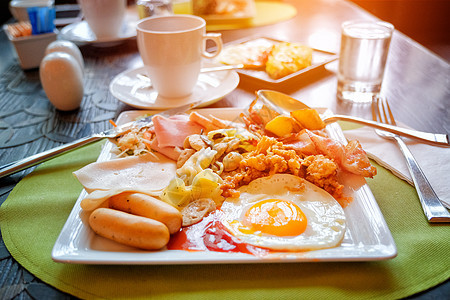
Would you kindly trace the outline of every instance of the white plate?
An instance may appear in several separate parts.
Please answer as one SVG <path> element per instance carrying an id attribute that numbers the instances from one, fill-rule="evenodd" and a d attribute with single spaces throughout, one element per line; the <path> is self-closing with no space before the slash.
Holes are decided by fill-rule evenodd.
<path id="1" fill-rule="evenodd" d="M 189 251 L 175 250 L 145 251 L 121 245 L 96 235 L 90 228 L 87 221 L 87 217 L 80 208 L 80 202 L 86 195 L 85 190 L 81 193 L 60 234 L 52 250 L 52 259 L 58 262 L 82 264 L 196 264 L 219 263 L 263 263 L 274 262 L 278 263 L 295 262 L 346 261 L 366 261 L 390 259 L 397 255 L 397 250 L 393 239 L 375 199 L 368 186 L 364 185 L 356 191 L 353 202 L 344 209 L 347 221 L 347 230 L 340 246 L 335 248 L 287 254 L 274 258 L 261 258 L 249 254 L 206 251 Z M 235 120 L 242 110 L 231 108 L 222 108 L 220 109 L 203 109 L 198 111 L 206 115 L 212 114 L 223 119 Z M 145 111 L 129 111 L 121 114 L 116 123 L 121 123 L 133 120 L 142 115 L 149 113 Z M 328 133 L 332 138 L 345 142 L 345 137 L 336 122 L 327 126 Z M 111 159 L 112 143 L 107 142 L 97 161 L 103 161 Z M 330 113 L 329 111 L 322 110 L 321 112 Z"/>
<path id="2" fill-rule="evenodd" d="M 86 21 L 82 21 L 73 23 L 62 28 L 60 32 L 59 37 L 62 39 L 71 41 L 77 44 L 92 44 L 96 46 L 102 47 L 106 47 L 115 45 L 119 44 L 128 39 L 136 37 L 137 33 L 136 29 L 136 25 L 138 21 L 137 13 L 133 10 L 127 10 L 125 17 L 124 23 L 117 37 L 97 38 L 90 28 Z"/>
<path id="3" fill-rule="evenodd" d="M 285 76 L 278 79 L 274 79 L 269 76 L 264 69 L 240 69 L 236 71 L 248 79 L 256 80 L 259 83 L 270 85 L 274 85 L 281 84 L 296 80 L 302 75 L 319 68 L 329 63 L 338 59 L 338 54 L 318 49 L 312 48 L 312 59 L 311 66 L 305 68 L 291 74 Z M 267 37 L 255 37 L 253 38 L 246 38 L 228 43 L 223 46 L 225 47 L 234 46 L 242 44 L 245 45 L 271 45 L 285 41 Z"/>
<path id="4" fill-rule="evenodd" d="M 144 67 L 137 68 L 125 71 L 117 75 L 111 82 L 109 87 L 112 95 L 124 103 L 136 108 L 145 109 L 166 109 L 176 107 L 185 104 L 191 103 L 198 100 L 204 100 L 200 107 L 209 105 L 220 100 L 223 97 L 234 90 L 239 83 L 239 76 L 234 70 L 225 71 L 204 73 L 200 74 L 196 85 L 191 95 L 183 98 L 166 98 L 158 95 L 157 91 L 151 86 L 150 81 L 143 76 L 145 73 Z"/>

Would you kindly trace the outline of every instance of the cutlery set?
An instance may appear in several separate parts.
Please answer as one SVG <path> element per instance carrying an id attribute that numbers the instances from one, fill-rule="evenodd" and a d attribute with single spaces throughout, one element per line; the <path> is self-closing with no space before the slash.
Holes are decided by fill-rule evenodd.
<path id="1" fill-rule="evenodd" d="M 377 129 L 374 131 L 381 137 L 396 141 L 406 160 L 408 168 L 412 178 L 424 212 L 429 222 L 450 222 L 450 213 L 442 204 L 411 152 L 403 140 L 402 137 L 397 134 Z M 395 126 L 396 122 L 390 108 L 389 104 L 385 98 L 377 97 L 372 104 L 372 115 L 374 121 L 393 125 Z"/>

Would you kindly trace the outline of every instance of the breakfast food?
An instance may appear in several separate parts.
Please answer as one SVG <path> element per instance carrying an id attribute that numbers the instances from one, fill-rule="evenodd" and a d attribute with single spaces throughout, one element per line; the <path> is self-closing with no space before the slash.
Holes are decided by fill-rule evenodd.
<path id="1" fill-rule="evenodd" d="M 99 235 L 117 242 L 123 244 L 143 249 L 152 250 L 160 249 L 168 243 L 170 236 L 168 228 L 161 222 L 148 218 L 139 216 L 108 208 L 98 208 L 92 212 L 89 218 L 89 223 L 92 230 Z"/>
<path id="2" fill-rule="evenodd" d="M 290 114 L 282 114 L 256 99 L 239 119 L 232 122 L 196 112 L 168 117 L 157 116 L 153 118 L 154 126 L 132 130 L 115 141 L 118 158 L 89 165 L 74 173 L 89 194 L 81 201 L 82 209 L 91 215 L 90 225 L 96 233 L 122 243 L 145 249 L 199 250 L 222 251 L 248 251 L 254 255 L 262 255 L 268 251 L 305 251 L 339 246 L 346 230 L 344 207 L 350 203 L 351 196 L 345 193 L 345 186 L 341 179 L 346 174 L 362 177 L 372 177 L 377 173 L 358 142 L 352 141 L 345 145 L 330 138 L 317 111 L 311 109 L 294 111 Z M 152 220 L 141 226 L 147 230 L 145 234 L 134 227 L 133 222 L 144 219 Z M 147 240 L 154 238 L 157 242 L 151 246 Z M 136 244 L 136 240 L 146 244 Z"/>
<path id="3" fill-rule="evenodd" d="M 221 208 L 224 213 L 224 224 L 234 236 L 249 244 L 270 249 L 290 251 L 309 250 L 334 247 L 341 242 L 345 232 L 345 212 L 335 199 L 323 190 L 299 177 L 286 174 L 276 174 L 271 176 L 259 178 L 240 188 L 240 196 L 236 198 L 226 198 Z"/>
<path id="4" fill-rule="evenodd" d="M 248 18 L 254 16 L 254 0 L 193 0 L 193 14 L 201 16 L 207 19 L 211 16 L 217 16 L 239 18 L 247 17 Z"/>
<path id="5" fill-rule="evenodd" d="M 264 68 L 268 58 L 271 49 L 273 44 L 269 42 L 263 43 L 250 43 L 237 44 L 232 46 L 224 47 L 218 57 L 218 59 L 221 63 L 229 65 L 237 65 L 242 64 L 246 68 Z"/>
<path id="6" fill-rule="evenodd" d="M 130 193 L 124 192 L 109 198 L 109 207 L 113 209 L 119 210 L 136 215 L 145 217 L 159 221 L 166 225 L 170 233 L 172 234 L 176 232 L 181 228 L 182 220 L 182 215 L 176 208 L 151 196 L 140 193 Z"/>
<path id="7" fill-rule="evenodd" d="M 261 38 L 252 41 L 224 47 L 218 57 L 218 61 L 223 64 L 232 65 L 242 64 L 247 69 L 255 69 L 259 68 L 265 71 L 271 79 L 278 79 L 294 73 L 307 67 L 311 66 L 313 52 L 312 48 L 298 43 L 278 42 Z"/>
<path id="8" fill-rule="evenodd" d="M 311 65 L 312 59 L 312 50 L 309 46 L 301 45 L 296 43 L 292 43 L 283 42 L 274 45 L 268 57 L 266 64 L 266 71 L 270 77 L 274 79 L 278 79 L 288 75 L 294 73 Z"/>
<path id="9" fill-rule="evenodd" d="M 301 109 L 299 110 L 293 111 L 289 114 L 305 128 L 307 128 L 311 130 L 320 130 L 324 129 L 326 125 L 320 117 L 320 116 L 316 110 L 312 109 Z"/>

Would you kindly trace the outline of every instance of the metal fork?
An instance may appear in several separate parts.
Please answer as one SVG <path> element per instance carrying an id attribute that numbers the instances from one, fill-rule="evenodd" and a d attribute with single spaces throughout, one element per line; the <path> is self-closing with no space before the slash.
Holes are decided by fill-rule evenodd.
<path id="1" fill-rule="evenodd" d="M 151 126 L 153 115 L 137 120 L 136 120 L 99 133 L 95 133 L 91 135 L 74 141 L 25 158 L 14 162 L 9 163 L 0 167 L 0 178 L 1 178 L 25 169 L 40 163 L 58 155 L 104 138 L 114 138 L 124 134 L 132 128 L 148 126 Z M 194 102 L 169 109 L 158 113 L 160 115 L 169 116 L 188 111 L 189 110 L 195 108 L 201 104 L 203 100 L 199 100 Z"/>
<path id="2" fill-rule="evenodd" d="M 450 212 L 444 207 L 428 181 L 420 167 L 410 151 L 400 136 L 384 131 L 376 129 L 376 133 L 381 137 L 395 140 L 399 146 L 407 162 L 408 169 L 411 175 L 424 212 L 429 222 L 450 222 Z M 372 112 L 373 120 L 392 125 L 397 125 L 388 103 L 386 99 L 381 97 L 375 97 L 372 103 Z"/>

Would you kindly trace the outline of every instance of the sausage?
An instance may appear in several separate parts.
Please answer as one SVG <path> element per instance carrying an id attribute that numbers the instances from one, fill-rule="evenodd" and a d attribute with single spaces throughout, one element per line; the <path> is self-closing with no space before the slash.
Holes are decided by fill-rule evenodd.
<path id="1" fill-rule="evenodd" d="M 168 228 L 170 233 L 172 234 L 176 232 L 181 228 L 182 222 L 182 215 L 176 208 L 167 203 L 145 194 L 126 192 L 114 196 L 109 199 L 109 207 L 129 213 L 153 219 L 164 223 Z"/>
<path id="2" fill-rule="evenodd" d="M 161 222 L 151 219 L 108 208 L 98 208 L 92 212 L 89 218 L 89 223 L 94 232 L 101 236 L 115 241 L 119 243 L 147 250 L 155 250 L 163 248 L 169 242 L 170 236 L 168 228 Z"/>

